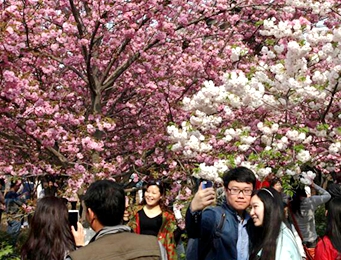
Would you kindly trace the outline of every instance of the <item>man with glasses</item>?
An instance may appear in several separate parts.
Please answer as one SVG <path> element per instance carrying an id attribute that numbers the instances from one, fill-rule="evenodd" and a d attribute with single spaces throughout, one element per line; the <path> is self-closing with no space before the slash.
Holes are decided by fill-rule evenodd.
<path id="1" fill-rule="evenodd" d="M 203 189 L 201 183 L 198 191 L 195 195 L 186 214 L 186 230 L 190 238 L 196 238 L 194 245 L 197 254 L 195 257 L 187 255 L 188 260 L 200 259 L 245 260 L 249 259 L 249 255 L 254 225 L 252 220 L 246 210 L 249 206 L 253 190 L 256 184 L 256 179 L 254 173 L 246 167 L 238 167 L 224 173 L 223 177 L 225 192 L 225 201 L 220 205 L 216 206 L 212 206 L 216 200 L 215 190 L 212 188 Z"/>

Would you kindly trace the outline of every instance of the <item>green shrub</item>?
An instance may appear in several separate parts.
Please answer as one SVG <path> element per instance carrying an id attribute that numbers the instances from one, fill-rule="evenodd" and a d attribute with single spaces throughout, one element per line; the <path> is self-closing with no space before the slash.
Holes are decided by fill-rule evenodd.
<path id="1" fill-rule="evenodd" d="M 5 231 L 1 231 L 0 229 L 0 260 L 20 260 L 19 253 L 14 242 L 14 241 L 11 236 L 9 236 Z"/>
<path id="2" fill-rule="evenodd" d="M 315 213 L 315 221 L 316 231 L 318 236 L 322 236 L 325 234 L 326 226 L 325 205 L 322 205 L 318 207 Z"/>

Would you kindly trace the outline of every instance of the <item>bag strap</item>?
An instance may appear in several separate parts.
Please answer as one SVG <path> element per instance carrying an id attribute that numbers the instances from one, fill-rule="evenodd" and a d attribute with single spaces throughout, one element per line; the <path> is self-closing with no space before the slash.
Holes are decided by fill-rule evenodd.
<path id="1" fill-rule="evenodd" d="M 221 214 L 221 215 L 218 225 L 216 227 L 215 234 L 215 238 L 220 238 L 225 222 L 226 216 L 226 214 L 223 208 L 219 206 L 219 210 Z"/>
<path id="2" fill-rule="evenodd" d="M 309 260 L 313 260 L 313 257 L 312 257 L 310 252 L 306 245 L 303 242 L 303 237 L 301 231 L 299 227 L 296 219 L 293 212 L 292 211 L 290 205 L 287 207 L 289 208 L 289 212 L 295 228 L 298 234 L 301 239 L 304 250 L 306 255 L 306 259 Z"/>
<path id="3" fill-rule="evenodd" d="M 215 239 L 220 239 L 225 222 L 226 216 L 226 214 L 224 210 L 221 206 L 218 206 L 216 207 L 220 217 L 217 225 L 215 225 L 215 229 L 213 235 L 213 239 L 212 239 L 206 244 L 199 243 L 203 240 L 201 239 L 199 240 L 197 246 L 198 244 L 198 253 L 200 254 L 198 257 L 199 260 L 202 259 L 206 259 L 207 255 L 209 255 L 209 254 L 212 249 L 213 248 Z M 201 252 L 199 249 L 199 248 L 201 248 Z"/>
<path id="4" fill-rule="evenodd" d="M 303 237 L 301 231 L 299 227 L 296 219 L 293 212 L 292 211 L 290 204 L 288 207 L 290 216 L 293 222 L 295 228 L 298 234 L 302 241 L 303 243 Z"/>

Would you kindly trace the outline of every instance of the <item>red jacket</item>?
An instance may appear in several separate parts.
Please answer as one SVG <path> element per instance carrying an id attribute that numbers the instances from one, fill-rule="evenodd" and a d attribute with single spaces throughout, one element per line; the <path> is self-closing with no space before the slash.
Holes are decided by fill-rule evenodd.
<path id="1" fill-rule="evenodd" d="M 338 252 L 333 246 L 330 240 L 327 236 L 324 236 L 318 243 L 315 250 L 315 255 L 314 260 L 341 260 L 341 253 Z"/>

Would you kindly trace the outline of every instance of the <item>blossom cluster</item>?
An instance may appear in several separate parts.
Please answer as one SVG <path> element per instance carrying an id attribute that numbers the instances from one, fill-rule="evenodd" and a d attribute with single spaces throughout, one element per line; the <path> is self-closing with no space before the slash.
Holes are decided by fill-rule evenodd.
<path id="1" fill-rule="evenodd" d="M 317 26 L 305 18 L 281 21 L 274 18 L 264 20 L 260 33 L 266 37 L 259 57 L 252 57 L 255 61 L 251 72 L 247 69 L 230 70 L 224 76 L 222 85 L 216 86 L 211 82 L 205 82 L 200 90 L 192 96 L 184 99 L 184 110 L 192 113 L 188 121 L 181 123 L 201 138 L 201 145 L 205 142 L 213 147 L 208 152 L 197 149 L 197 160 L 205 160 L 193 175 L 197 177 L 216 178 L 219 171 L 214 162 L 219 158 L 224 158 L 226 168 L 237 165 L 246 166 L 255 171 L 260 180 L 272 173 L 283 175 L 296 175 L 301 174 L 303 183 L 309 185 L 314 177 L 312 172 L 301 173 L 299 167 L 304 164 L 313 165 L 324 172 L 340 171 L 340 147 L 341 133 L 340 129 L 341 71 L 341 50 L 340 27 Z M 181 130 L 172 124 L 172 131 L 168 131 L 171 141 L 182 145 L 172 151 L 176 151 L 186 157 L 189 138 L 184 137 L 180 140 L 176 133 Z M 331 12 L 329 3 L 319 5 L 320 10 L 312 2 L 308 3 L 318 14 Z M 295 6 L 302 7 L 302 1 L 292 1 Z"/>

